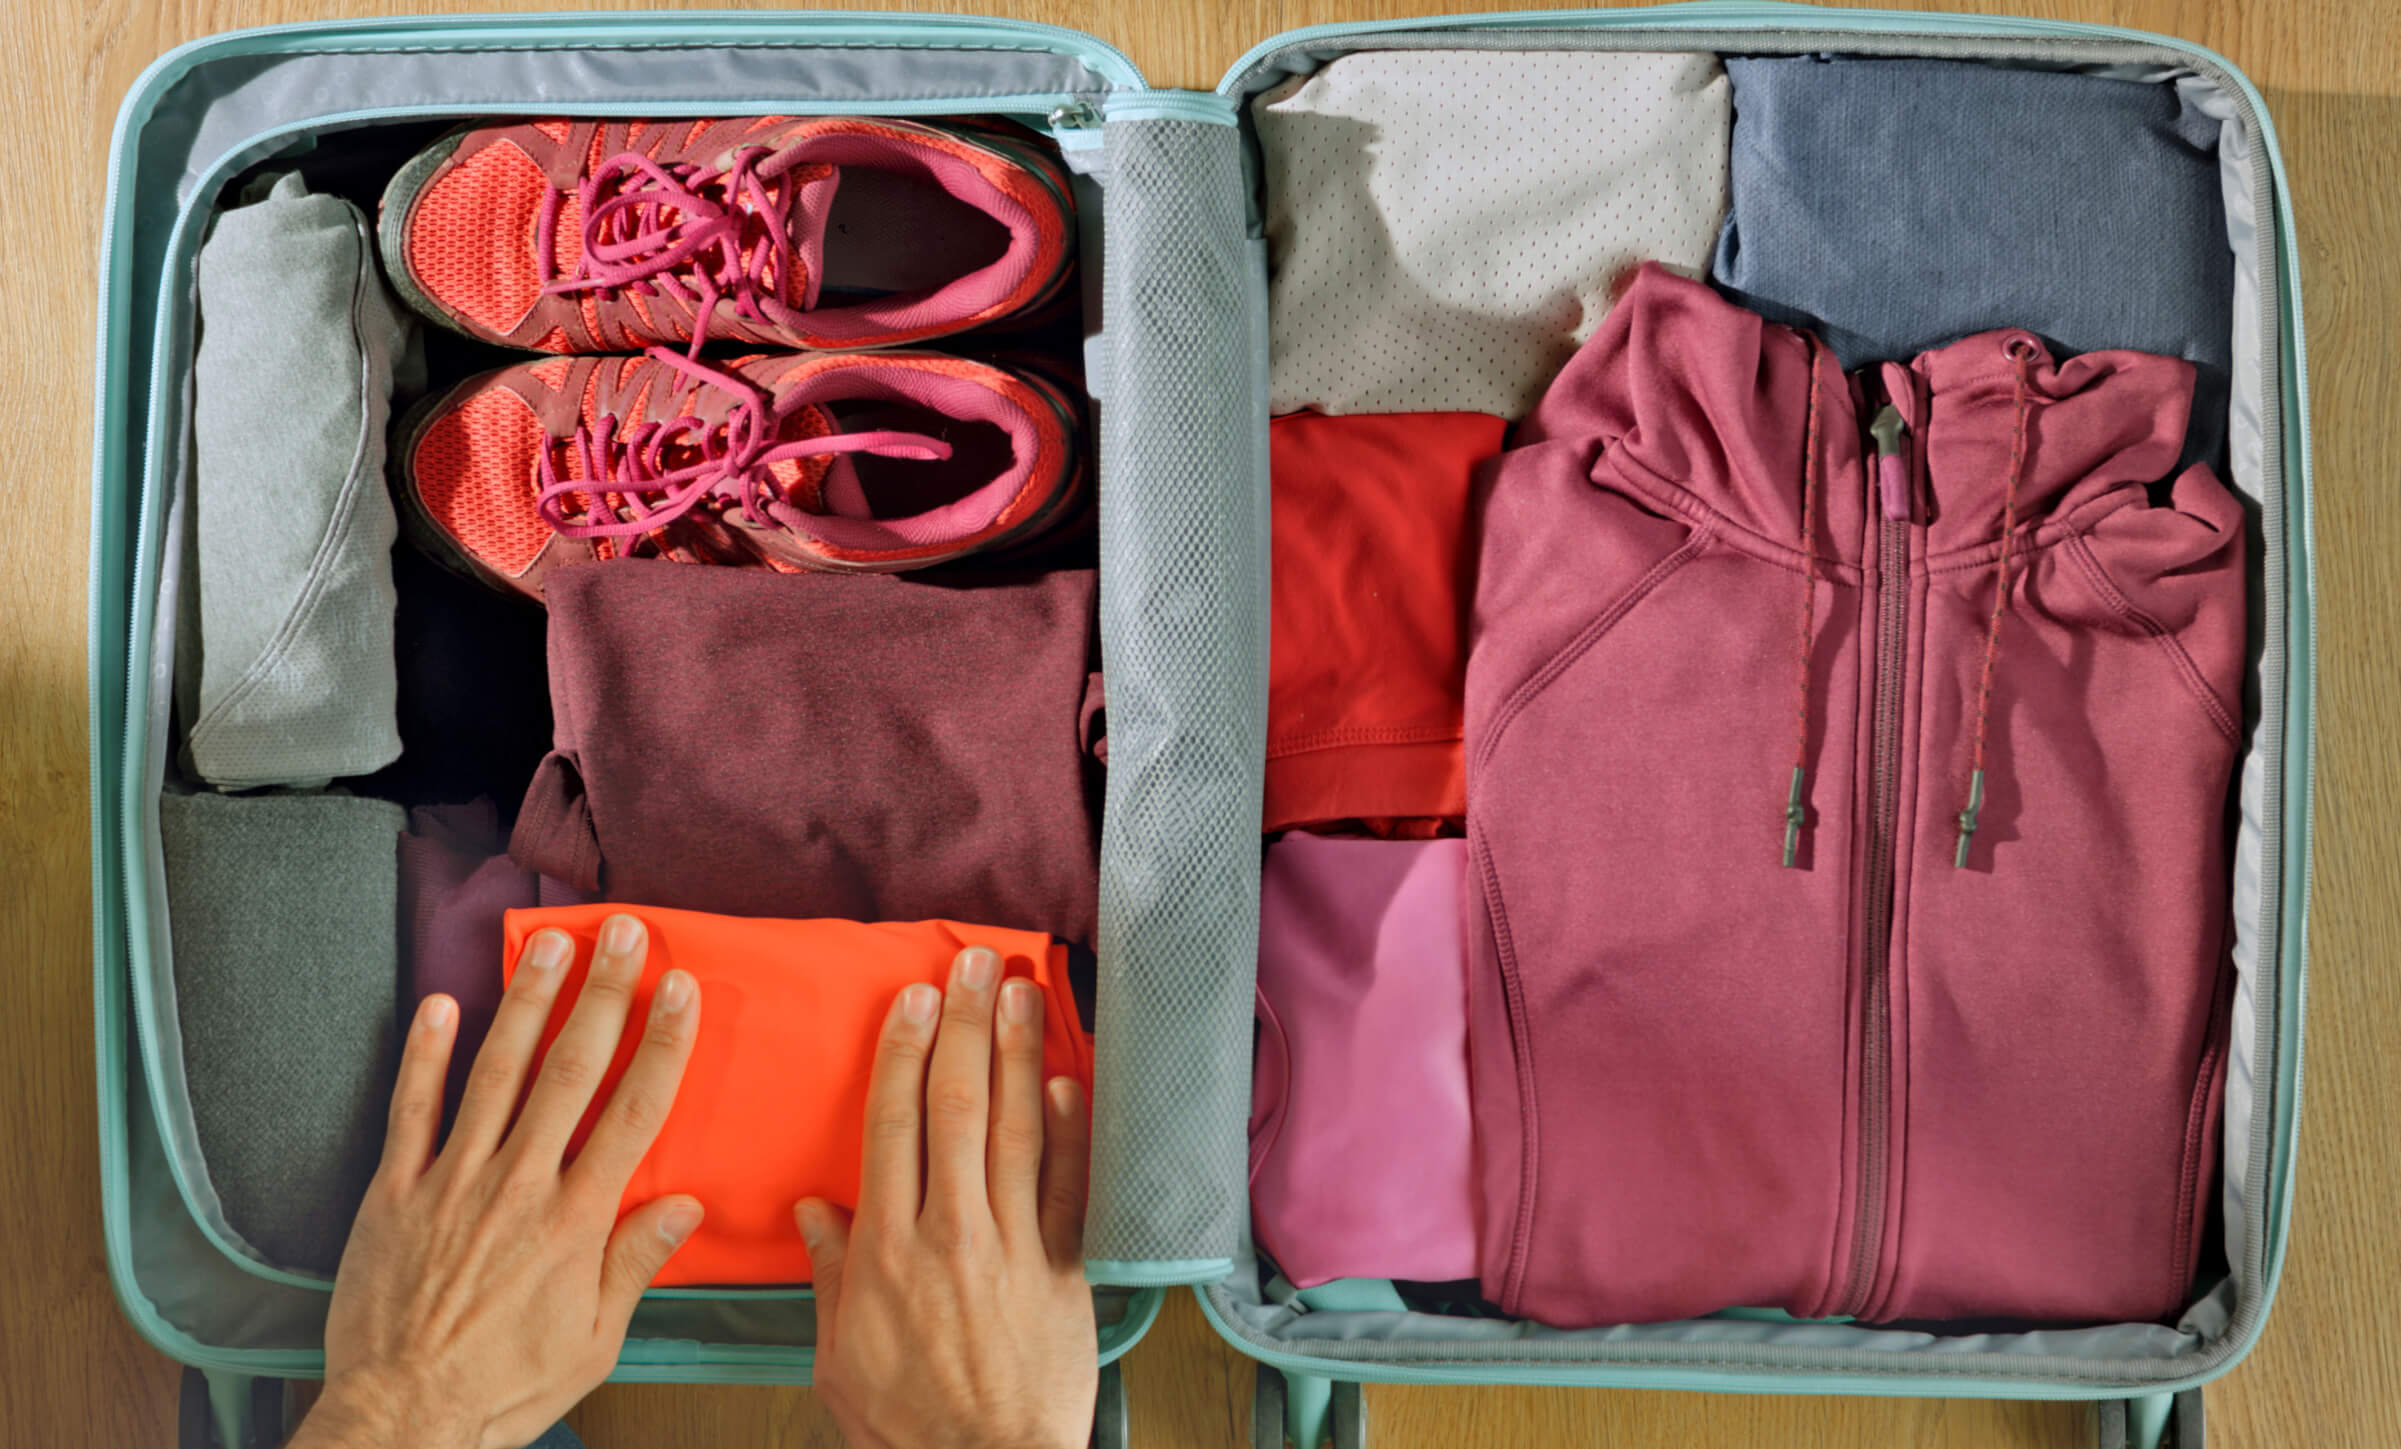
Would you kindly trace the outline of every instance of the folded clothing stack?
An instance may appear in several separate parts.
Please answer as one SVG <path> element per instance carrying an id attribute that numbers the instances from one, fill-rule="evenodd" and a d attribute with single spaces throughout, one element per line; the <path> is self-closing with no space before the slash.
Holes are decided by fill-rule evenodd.
<path id="1" fill-rule="evenodd" d="M 550 664 L 558 741 L 528 789 L 509 850 L 519 865 L 613 901 L 753 916 L 1001 921 L 1081 943 L 1093 939 L 1097 884 L 1089 734 L 1098 724 L 1093 573 L 1074 569 L 1028 575 L 813 578 L 640 560 L 558 570 L 549 580 Z"/>
<path id="2" fill-rule="evenodd" d="M 1261 95 L 1249 107 L 1261 151 L 1264 226 L 1270 250 L 1271 409 L 1279 413 L 1307 408 L 1331 414 L 1461 411 L 1520 417 L 1602 318 L 1624 273 L 1646 259 L 1702 274 L 1725 213 L 1731 94 L 1719 59 L 1707 53 L 1565 53 L 1429 50 L 1351 53 Z"/>
<path id="3" fill-rule="evenodd" d="M 218 214 L 199 257 L 190 560 L 179 576 L 181 775 L 162 808 L 181 1056 L 195 1124 L 194 1207 L 258 1260 L 330 1272 L 380 1145 L 396 1005 L 443 992 L 462 1008 L 448 1087 L 455 1103 L 502 993 L 511 913 L 630 901 L 652 912 L 655 973 L 680 963 L 716 987 L 693 1102 L 722 1086 L 777 1107 L 774 1133 L 710 1137 L 699 1159 L 670 1139 L 639 1181 L 722 1182 L 788 1128 L 817 1164 L 802 1186 L 849 1199 L 872 1021 L 904 982 L 935 979 L 964 940 L 996 943 L 1050 990 L 1053 1069 L 1092 1076 L 1068 968 L 1094 936 L 1099 729 L 1091 454 L 1076 355 L 1075 183 L 1046 139 L 1001 118 L 745 117 L 511 120 L 448 131 L 388 175 L 378 237 L 352 202 L 267 176 Z M 711 1224 L 668 1281 L 799 1281 L 806 1258 L 749 1253 L 766 1228 L 713 1200 Z M 391 139 L 320 137 L 311 177 L 363 181 Z M 184 796 L 190 778 L 230 790 L 349 783 L 417 807 L 337 795 Z M 434 387 L 425 387 L 400 303 L 432 322 Z M 387 418 L 395 388 L 424 394 L 396 427 L 386 491 Z M 975 357 L 890 346 L 941 342 L 982 328 Z M 562 354 L 494 366 L 496 346 Z"/>
<path id="4" fill-rule="evenodd" d="M 2221 126 L 2189 87 L 1974 62 L 1903 58 L 1773 57 L 1727 60 L 1733 88 L 1732 198 L 1713 272 L 1726 293 L 1773 320 L 1815 331 L 1846 368 L 1906 359 L 1962 337 L 2002 327 L 2029 330 L 2059 354 L 2119 347 L 2185 359 L 2200 370 L 2186 459 L 2215 460 L 2225 437 L 2235 280 L 2216 151 Z"/>

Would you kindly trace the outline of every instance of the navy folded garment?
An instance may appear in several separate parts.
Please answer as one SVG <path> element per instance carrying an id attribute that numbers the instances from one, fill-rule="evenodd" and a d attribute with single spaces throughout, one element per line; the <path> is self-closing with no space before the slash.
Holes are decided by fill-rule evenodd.
<path id="1" fill-rule="evenodd" d="M 1734 96 L 1730 212 L 1721 234 L 1713 280 L 1738 301 L 1772 319 L 1816 330 L 1847 367 L 1906 358 L 1964 336 L 2001 327 L 2027 328 L 2062 353 L 2124 348 L 2185 358 L 2200 368 L 2187 459 L 2212 459 L 2222 445 L 2227 413 L 2234 259 L 2228 239 L 2218 159 L 2219 125 L 2175 85 L 1954 61 L 1801 57 L 1727 60 Z"/>

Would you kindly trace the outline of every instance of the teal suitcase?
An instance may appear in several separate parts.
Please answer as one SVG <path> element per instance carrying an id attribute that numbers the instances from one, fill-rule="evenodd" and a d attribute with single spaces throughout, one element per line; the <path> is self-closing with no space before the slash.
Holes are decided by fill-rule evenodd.
<path id="1" fill-rule="evenodd" d="M 208 1376 L 191 1384 L 193 1433 L 233 1445 L 273 1415 L 264 1383 L 317 1374 L 326 1285 L 249 1260 L 197 1208 L 187 1112 L 160 1083 L 158 1037 L 170 1029 L 155 806 L 164 768 L 166 665 L 155 621 L 176 583 L 166 541 L 181 473 L 193 249 L 218 187 L 237 170 L 348 127 L 489 113 L 1006 112 L 1049 132 L 1087 183 L 1088 378 L 1100 425 L 1102 646 L 1110 677 L 1111 768 L 1103 821 L 1094 1184 L 1086 1237 L 1106 1362 L 1141 1336 L 1168 1285 L 1192 1285 L 1217 1330 L 1260 1364 L 1253 1442 L 1364 1444 L 1359 1383 L 1509 1383 L 2094 1400 L 2103 1445 L 2201 1444 L 2200 1386 L 2236 1363 L 2260 1334 L 2284 1256 L 2300 1078 L 2313 724 L 2313 591 L 2305 351 L 2290 207 L 2272 125 L 2255 88 L 2223 57 L 2167 37 L 2052 22 L 1728 2 L 1618 11 L 1521 13 L 1309 28 L 1263 42 L 1212 93 L 1154 90 L 1108 45 L 1068 30 L 979 19 L 842 14 L 515 16 L 298 25 L 208 38 L 162 57 L 128 95 L 113 143 L 101 296 L 91 598 L 96 1020 L 109 1272 L 128 1315 L 158 1347 Z M 2233 480 L 2262 525 L 2258 631 L 2237 854 L 2238 998 L 2226 1135 L 2229 1272 L 2178 1323 L 1958 1338 L 1740 1317 L 1580 1331 L 1406 1312 L 1385 1284 L 1351 1283 L 1270 1298 L 1247 1237 L 1246 1152 L 1266 655 L 1266 269 L 1244 106 L 1253 93 L 1354 49 L 1682 49 L 1954 56 L 2200 81 L 2222 105 L 2238 282 Z M 655 1293 L 637 1318 L 617 1378 L 695 1382 L 805 1382 L 810 1325 L 805 1291 Z M 1106 1383 L 1099 1443 L 1123 1439 L 1123 1396 Z"/>
<path id="2" fill-rule="evenodd" d="M 100 297 L 91 571 L 91 742 L 96 958 L 94 992 L 107 1264 L 121 1306 L 147 1340 L 186 1365 L 184 1441 L 232 1446 L 281 1441 L 281 1380 L 319 1376 L 329 1282 L 264 1263 L 226 1229 L 194 1142 L 189 1104 L 181 1095 L 156 814 L 166 763 L 174 607 L 194 321 L 194 249 L 229 177 L 263 160 L 305 153 L 323 137 L 355 128 L 505 112 L 584 115 L 773 113 L 1004 114 L 1056 134 L 1071 151 L 1095 151 L 1110 97 L 1141 91 L 1131 63 L 1097 39 L 1047 27 L 963 18 L 768 13 L 422 19 L 298 25 L 212 36 L 164 55 L 136 82 L 122 106 L 112 144 Z M 639 1311 L 614 1377 L 620 1380 L 725 1384 L 808 1382 L 814 1305 L 804 1289 L 656 1290 Z M 1100 1284 L 1094 1289 L 1104 1378 L 1097 1443 L 1122 1443 L 1126 1418 L 1114 1364 L 1156 1318 L 1164 1288 Z"/>

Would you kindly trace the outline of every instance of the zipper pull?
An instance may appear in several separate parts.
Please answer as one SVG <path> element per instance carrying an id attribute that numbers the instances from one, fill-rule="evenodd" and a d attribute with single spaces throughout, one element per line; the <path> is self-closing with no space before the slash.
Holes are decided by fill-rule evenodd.
<path id="1" fill-rule="evenodd" d="M 1876 444 L 1878 483 L 1883 517 L 1888 521 L 1908 522 L 1912 515 L 1906 423 L 1898 409 L 1888 401 L 1875 416 L 1869 430 Z"/>
<path id="2" fill-rule="evenodd" d="M 1955 855 L 1955 868 L 1963 869 L 1967 866 L 1973 837 L 1978 827 L 1978 820 L 1984 797 L 1985 772 L 1980 768 L 1972 773 L 1968 803 L 1958 816 L 1959 831 Z"/>
<path id="3" fill-rule="evenodd" d="M 1806 766 L 1796 765 L 1793 769 L 1788 795 L 1782 856 L 1782 866 L 1788 868 L 1794 867 L 1796 862 L 1798 836 L 1807 816 L 1804 802 Z"/>
<path id="4" fill-rule="evenodd" d="M 1047 118 L 1049 127 L 1054 131 L 1091 129 L 1100 126 L 1102 122 L 1099 111 L 1089 103 L 1082 100 L 1071 100 L 1051 110 Z"/>

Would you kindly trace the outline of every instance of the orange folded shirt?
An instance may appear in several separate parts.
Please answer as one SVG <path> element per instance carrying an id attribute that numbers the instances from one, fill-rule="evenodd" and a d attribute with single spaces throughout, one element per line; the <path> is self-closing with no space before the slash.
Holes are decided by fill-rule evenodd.
<path id="1" fill-rule="evenodd" d="M 984 945 L 1000 953 L 1004 975 L 1035 980 L 1048 1004 L 1043 1045 L 1045 1076 L 1070 1075 L 1090 1089 L 1093 1057 L 1070 991 L 1065 949 L 1045 934 L 939 921 L 869 924 L 848 921 L 741 918 L 653 907 L 597 904 L 506 912 L 504 981 L 533 932 L 558 927 L 577 941 L 577 956 L 540 1043 L 545 1055 L 583 985 L 600 925 L 613 912 L 635 915 L 649 928 L 648 958 L 629 1022 L 645 1019 L 653 989 L 664 971 L 681 967 L 699 983 L 702 1013 L 698 1039 L 669 1118 L 622 1195 L 620 1216 L 661 1195 L 689 1192 L 705 1205 L 705 1221 L 656 1279 L 658 1285 L 804 1283 L 812 1274 L 792 1213 L 795 1202 L 812 1195 L 853 1208 L 859 1189 L 863 1115 L 869 1072 L 881 1026 L 898 991 L 913 983 L 946 984 L 952 957 L 965 946 Z M 641 1037 L 629 1028 L 570 1148 L 579 1148 Z"/>
<path id="2" fill-rule="evenodd" d="M 1269 705 L 1263 830 L 1366 817 L 1458 817 L 1464 813 L 1463 698 L 1471 557 L 1465 514 L 1476 465 L 1500 452 L 1506 424 L 1499 418 L 1472 412 L 1326 416 L 1298 412 L 1271 419 L 1271 618 Z"/>

